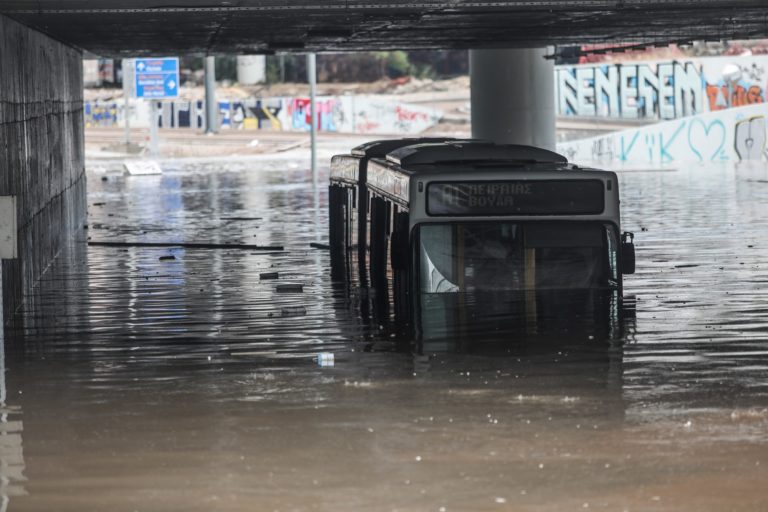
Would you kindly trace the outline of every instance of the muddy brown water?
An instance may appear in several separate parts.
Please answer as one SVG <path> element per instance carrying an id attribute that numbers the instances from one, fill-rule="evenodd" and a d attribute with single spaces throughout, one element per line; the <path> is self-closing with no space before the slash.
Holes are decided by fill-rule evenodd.
<path id="1" fill-rule="evenodd" d="M 361 322 L 353 301 L 331 284 L 329 252 L 308 245 L 326 239 L 326 187 L 314 194 L 307 172 L 284 163 L 234 161 L 223 163 L 169 163 L 163 176 L 127 177 L 90 173 L 88 237 L 111 241 L 238 243 L 285 246 L 282 252 L 134 247 L 89 247 L 79 242 L 60 255 L 5 335 L 6 352 L 0 423 L 0 510 L 115 511 L 467 510 L 768 511 L 768 168 L 694 166 L 674 171 L 621 172 L 624 228 L 637 233 L 638 273 L 625 279 L 626 294 L 636 297 L 636 319 L 620 344 L 505 354 L 416 353 L 395 350 Z M 333 353 L 333 366 L 319 366 L 314 359 L 320 353 Z M 302 284 L 301 292 L 277 292 L 283 284 Z"/>

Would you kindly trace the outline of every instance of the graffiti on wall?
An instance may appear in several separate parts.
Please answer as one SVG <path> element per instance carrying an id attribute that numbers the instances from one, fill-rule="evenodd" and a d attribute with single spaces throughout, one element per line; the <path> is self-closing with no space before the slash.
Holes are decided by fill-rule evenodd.
<path id="1" fill-rule="evenodd" d="M 700 72 L 692 63 L 669 62 L 657 64 L 636 64 L 589 66 L 580 66 L 572 68 L 560 68 L 556 70 L 556 83 L 558 94 L 558 115 L 597 116 L 622 118 L 654 117 L 670 119 L 700 112 L 703 97 Z"/>
<path id="2" fill-rule="evenodd" d="M 730 84 L 723 78 L 707 82 L 706 87 L 707 105 L 709 111 L 721 110 L 730 107 L 737 107 L 766 102 L 766 85 L 767 81 L 765 73 L 766 64 L 749 59 L 753 61 L 742 63 L 737 61 L 731 64 L 729 71 L 733 74 L 733 79 Z"/>
<path id="3" fill-rule="evenodd" d="M 768 160 L 768 151 L 766 147 L 768 128 L 768 118 L 765 105 L 750 105 L 656 124 L 637 129 L 626 130 L 588 139 L 557 144 L 558 150 L 571 160 L 576 162 L 585 161 L 611 163 L 667 164 L 685 162 L 713 162 L 759 160 Z"/>
<path id="4" fill-rule="evenodd" d="M 84 105 L 85 127 L 97 127 L 114 126 L 118 124 L 118 116 L 122 116 L 122 108 L 113 102 L 99 103 L 92 103 L 88 102 Z"/>
<path id="5" fill-rule="evenodd" d="M 318 130 L 323 131 L 334 132 L 339 131 L 339 127 L 344 124 L 344 113 L 342 104 L 334 98 L 316 100 Z M 311 127 L 311 111 L 309 98 L 294 98 L 287 101 L 287 112 L 291 119 L 291 126 L 293 130 L 304 131 L 309 131 Z"/>
<path id="6" fill-rule="evenodd" d="M 763 103 L 766 99 L 768 56 L 752 57 L 715 57 L 673 61 L 567 66 L 557 66 L 556 71 L 556 107 L 559 116 L 609 117 L 614 118 L 645 118 L 667 120 L 728 108 Z"/>
<path id="7" fill-rule="evenodd" d="M 443 115 L 440 110 L 369 96 L 318 97 L 316 105 L 318 109 L 318 127 L 319 131 L 351 133 L 417 134 L 437 123 Z M 224 100 L 218 102 L 219 110 L 218 115 L 220 128 L 226 130 L 250 129 L 269 130 L 308 131 L 311 125 L 310 98 L 264 98 L 266 99 Z M 155 103 L 159 111 L 159 126 L 163 128 L 193 128 L 202 129 L 205 125 L 205 110 L 203 101 L 174 100 Z M 123 123 L 124 115 L 122 103 L 87 102 L 85 108 L 86 126 L 116 126 Z M 132 126 L 149 126 L 149 102 L 139 102 L 134 104 L 131 122 Z"/>
<path id="8" fill-rule="evenodd" d="M 768 129 L 765 116 L 754 116 L 737 122 L 735 128 L 734 143 L 735 152 L 740 160 L 761 160 L 763 155 L 768 155 L 766 148 L 766 133 Z"/>

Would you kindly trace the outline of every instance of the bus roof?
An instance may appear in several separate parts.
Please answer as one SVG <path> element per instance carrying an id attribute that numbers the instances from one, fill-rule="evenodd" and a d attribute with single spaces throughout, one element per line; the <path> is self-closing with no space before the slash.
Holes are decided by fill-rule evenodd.
<path id="1" fill-rule="evenodd" d="M 351 155 L 356 157 L 383 158 L 389 153 L 398 149 L 408 146 L 419 144 L 440 144 L 448 142 L 475 143 L 481 143 L 488 144 L 488 141 L 477 139 L 461 139 L 444 137 L 442 138 L 412 138 L 392 139 L 371 141 L 360 145 L 351 150 Z"/>
<path id="2" fill-rule="evenodd" d="M 529 146 L 506 144 L 497 144 L 481 141 L 466 141 L 456 140 L 439 143 L 425 143 L 401 147 L 393 150 L 386 155 L 387 160 L 405 169 L 415 165 L 432 164 L 468 163 L 473 162 L 541 163 L 568 164 L 567 158 L 549 150 Z"/>

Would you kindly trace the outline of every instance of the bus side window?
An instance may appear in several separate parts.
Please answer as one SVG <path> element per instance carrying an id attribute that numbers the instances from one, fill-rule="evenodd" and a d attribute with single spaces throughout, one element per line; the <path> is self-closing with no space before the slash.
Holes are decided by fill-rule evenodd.
<path id="1" fill-rule="evenodd" d="M 342 249 L 345 242 L 345 236 L 347 221 L 345 217 L 345 210 L 344 199 L 347 194 L 346 190 L 342 187 L 332 184 L 329 188 L 329 201 L 330 205 L 329 212 L 329 240 L 330 244 L 334 249 L 338 250 Z"/>

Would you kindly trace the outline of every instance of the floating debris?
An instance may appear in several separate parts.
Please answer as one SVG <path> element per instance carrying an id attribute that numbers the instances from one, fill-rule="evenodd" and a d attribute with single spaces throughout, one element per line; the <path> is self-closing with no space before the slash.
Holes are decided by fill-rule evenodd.
<path id="1" fill-rule="evenodd" d="M 150 160 L 130 160 L 132 161 L 125 160 L 123 164 L 126 175 L 155 175 L 162 174 L 162 169 L 158 162 Z"/>
<path id="2" fill-rule="evenodd" d="M 333 353 L 327 352 L 318 354 L 316 360 L 319 366 L 335 366 L 335 358 Z"/>
<path id="3" fill-rule="evenodd" d="M 303 284 L 284 284 L 282 285 L 277 285 L 276 292 L 281 293 L 299 293 L 303 292 Z"/>
<path id="4" fill-rule="evenodd" d="M 310 242 L 310 247 L 319 249 L 323 249 L 327 250 L 330 249 L 330 245 L 322 243 L 312 242 L 311 244 Z"/>
<path id="5" fill-rule="evenodd" d="M 259 276 L 261 280 L 269 280 L 278 279 L 279 277 L 279 273 L 277 272 L 267 272 L 265 273 L 260 273 Z"/>
<path id="6" fill-rule="evenodd" d="M 268 251 L 284 251 L 284 246 L 265 246 L 241 244 L 213 243 L 194 243 L 154 242 L 123 242 L 101 241 L 93 241 L 88 244 L 94 246 L 119 247 L 177 247 L 189 249 L 238 249 Z"/>
<path id="7" fill-rule="evenodd" d="M 159 259 L 161 261 L 167 261 L 176 260 L 176 257 L 173 255 L 163 255 L 165 256 L 160 256 Z"/>

